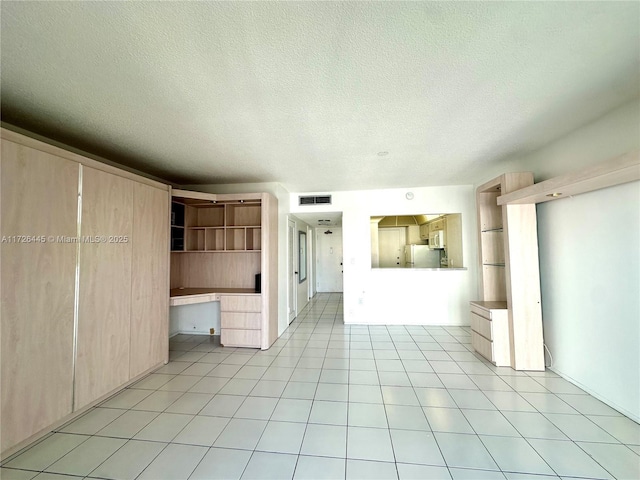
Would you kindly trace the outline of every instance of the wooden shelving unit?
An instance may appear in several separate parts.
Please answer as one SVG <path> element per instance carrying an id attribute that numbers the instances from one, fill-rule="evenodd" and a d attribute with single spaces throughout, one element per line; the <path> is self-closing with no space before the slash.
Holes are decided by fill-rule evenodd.
<path id="1" fill-rule="evenodd" d="M 189 252 L 193 251 L 206 252 L 259 252 L 261 248 L 261 201 L 231 200 L 225 201 L 183 198 L 174 196 L 172 204 L 172 239 L 172 252 Z"/>
<path id="2" fill-rule="evenodd" d="M 536 217 L 535 204 L 565 198 L 575 195 L 634 181 L 640 180 L 640 150 L 634 150 L 586 169 L 566 174 L 535 184 L 531 173 L 515 173 L 505 174 L 477 188 L 477 200 L 482 279 L 483 302 L 471 302 L 472 318 L 472 343 L 478 352 L 498 365 L 501 360 L 517 370 L 544 370 L 544 362 L 539 277 Z M 498 326 L 491 321 L 491 316 L 501 316 L 499 304 L 493 303 L 489 309 L 486 302 L 503 302 L 508 316 L 508 340 L 501 334 Z M 509 342 L 510 362 L 505 362 L 503 354 L 496 355 L 504 346 L 505 341 Z"/>
<path id="3" fill-rule="evenodd" d="M 544 364 L 537 239 L 535 205 L 499 206 L 498 197 L 516 191 L 533 184 L 533 174 L 529 172 L 504 174 L 478 187 L 476 194 L 479 234 L 482 301 L 471 302 L 472 328 L 472 343 L 477 351 L 498 366 L 510 366 L 517 370 L 544 370 Z"/>
<path id="4" fill-rule="evenodd" d="M 239 296 L 225 297 L 228 304 L 222 311 L 222 338 L 227 345 L 267 349 L 277 337 L 277 200 L 271 195 L 265 193 L 247 194 L 211 194 L 173 189 L 172 243 L 170 284 L 172 289 L 198 289 L 236 292 Z M 252 320 L 249 327 L 237 319 L 246 319 L 246 314 L 250 314 Z M 232 308 L 234 300 L 243 304 L 237 311 Z M 256 291 L 256 277 L 260 273 L 260 289 Z"/>
<path id="5" fill-rule="evenodd" d="M 497 200 L 498 205 L 516 205 L 533 204 L 570 197 L 571 196 L 625 183 L 640 180 L 640 150 L 634 150 L 586 169 L 566 174 L 511 192 L 504 192 Z"/>

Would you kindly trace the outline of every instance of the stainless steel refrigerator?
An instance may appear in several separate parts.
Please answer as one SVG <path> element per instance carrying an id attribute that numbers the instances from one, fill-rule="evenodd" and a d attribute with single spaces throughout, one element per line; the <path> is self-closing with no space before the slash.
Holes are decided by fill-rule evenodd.
<path id="1" fill-rule="evenodd" d="M 405 262 L 407 268 L 440 268 L 441 266 L 440 262 L 442 250 L 436 249 L 431 249 L 425 245 L 418 245 L 414 244 L 405 246 Z"/>

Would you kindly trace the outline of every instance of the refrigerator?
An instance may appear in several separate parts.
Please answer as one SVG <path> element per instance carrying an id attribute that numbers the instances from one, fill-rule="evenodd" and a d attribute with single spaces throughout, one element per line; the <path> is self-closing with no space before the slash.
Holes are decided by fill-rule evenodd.
<path id="1" fill-rule="evenodd" d="M 407 268 L 440 268 L 441 266 L 440 262 L 442 249 L 431 249 L 426 245 L 418 245 L 414 244 L 405 246 L 405 263 Z"/>

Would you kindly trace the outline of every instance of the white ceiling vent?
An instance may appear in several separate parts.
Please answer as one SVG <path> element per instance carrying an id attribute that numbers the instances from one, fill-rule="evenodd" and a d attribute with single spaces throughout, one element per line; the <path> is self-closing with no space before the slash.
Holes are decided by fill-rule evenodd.
<path id="1" fill-rule="evenodd" d="M 299 205 L 331 205 L 331 195 L 320 195 L 318 196 L 299 196 Z"/>

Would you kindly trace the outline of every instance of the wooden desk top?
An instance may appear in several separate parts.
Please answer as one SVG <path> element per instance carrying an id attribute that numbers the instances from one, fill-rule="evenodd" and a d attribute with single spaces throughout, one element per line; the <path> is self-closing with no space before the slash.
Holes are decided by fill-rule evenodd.
<path id="1" fill-rule="evenodd" d="M 256 294 L 255 290 L 250 288 L 222 288 L 215 287 L 211 288 L 176 288 L 170 290 L 170 298 L 192 295 L 210 294 L 214 293 L 223 294 Z"/>
<path id="2" fill-rule="evenodd" d="M 507 301 L 471 301 L 470 303 L 479 307 L 486 310 L 494 310 L 507 309 Z"/>
<path id="3" fill-rule="evenodd" d="M 229 294 L 260 295 L 254 289 L 248 288 L 214 288 L 178 288 L 170 290 L 170 306 L 174 306 L 198 303 L 202 303 L 215 301 L 219 301 L 219 295 Z"/>

